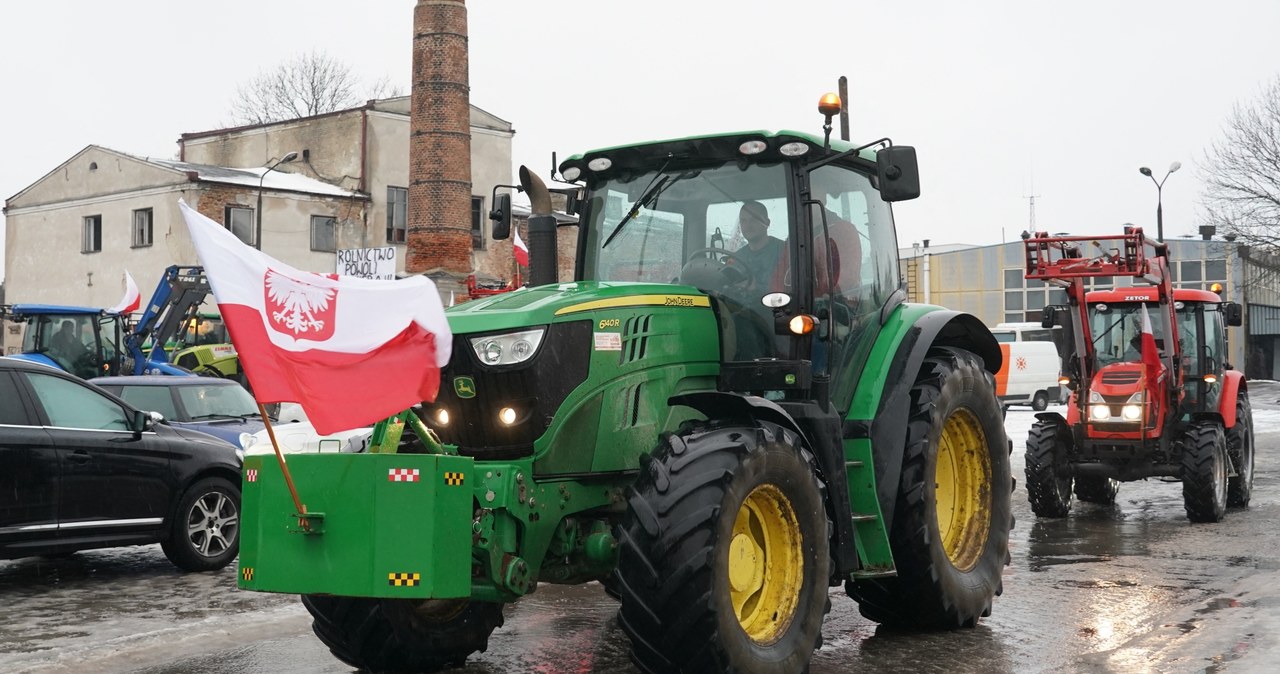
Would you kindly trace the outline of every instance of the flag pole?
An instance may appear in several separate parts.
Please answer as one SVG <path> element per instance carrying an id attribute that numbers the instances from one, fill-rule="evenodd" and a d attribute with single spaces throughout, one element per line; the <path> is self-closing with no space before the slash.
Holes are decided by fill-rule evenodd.
<path id="1" fill-rule="evenodd" d="M 268 414 L 262 403 L 258 402 L 258 408 L 283 474 L 287 486 L 300 516 L 305 516 L 307 512 L 306 507 L 301 501 L 281 450 L 279 446 Z M 300 517 L 299 522 L 304 529 L 310 529 L 310 524 L 306 517 Z"/>

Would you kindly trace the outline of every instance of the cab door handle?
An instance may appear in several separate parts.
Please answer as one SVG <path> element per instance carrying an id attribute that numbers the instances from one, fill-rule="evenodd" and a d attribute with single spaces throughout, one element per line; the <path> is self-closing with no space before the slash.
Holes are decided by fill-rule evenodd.
<path id="1" fill-rule="evenodd" d="M 86 463 L 92 460 L 92 456 L 83 451 L 77 451 L 67 456 L 69 461 L 77 463 Z"/>

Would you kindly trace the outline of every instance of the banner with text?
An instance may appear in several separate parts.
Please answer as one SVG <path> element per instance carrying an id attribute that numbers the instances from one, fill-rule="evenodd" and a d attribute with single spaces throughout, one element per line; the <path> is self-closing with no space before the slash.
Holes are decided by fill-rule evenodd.
<path id="1" fill-rule="evenodd" d="M 379 280 L 395 280 L 396 266 L 394 247 L 387 247 L 352 249 L 341 249 L 337 251 L 336 273 L 340 275 Z"/>

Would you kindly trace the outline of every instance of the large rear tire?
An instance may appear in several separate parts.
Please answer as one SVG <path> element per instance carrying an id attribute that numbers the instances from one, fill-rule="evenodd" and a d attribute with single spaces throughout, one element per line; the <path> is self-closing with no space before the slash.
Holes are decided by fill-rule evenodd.
<path id="1" fill-rule="evenodd" d="M 353 667 L 373 671 L 436 671 L 463 665 L 470 654 L 486 651 L 489 634 L 503 623 L 502 604 L 461 600 L 424 600 L 360 598 L 319 595 L 304 595 L 301 601 L 313 617 L 313 631 L 337 659 Z"/>
<path id="2" fill-rule="evenodd" d="M 1119 482 L 1113 478 L 1094 476 L 1076 476 L 1074 480 L 1074 491 L 1077 498 L 1083 502 L 1102 504 L 1111 504 L 1115 502 L 1119 487 Z"/>
<path id="3" fill-rule="evenodd" d="M 1198 422 L 1189 426 L 1183 435 L 1182 476 L 1184 504 L 1188 519 L 1194 522 L 1218 522 L 1224 517 L 1227 503 L 1227 483 L 1228 463 L 1225 435 L 1220 424 L 1212 422 Z"/>
<path id="4" fill-rule="evenodd" d="M 1030 429 L 1026 443 L 1025 458 L 1026 487 L 1030 504 L 1034 513 L 1040 517 L 1062 518 L 1068 516 L 1072 503 L 1072 476 L 1061 476 L 1054 465 L 1068 452 L 1070 439 L 1066 433 L 1059 430 L 1059 425 L 1049 421 L 1037 420 Z"/>
<path id="5" fill-rule="evenodd" d="M 764 421 L 752 426 L 696 422 L 684 424 L 675 434 L 665 433 L 628 494 L 628 515 L 619 532 L 619 561 L 611 585 L 620 597 L 619 623 L 632 642 L 632 662 L 649 674 L 735 672 L 778 674 L 806 671 L 813 650 L 820 645 L 823 616 L 829 609 L 829 521 L 813 458 L 794 432 Z"/>
<path id="6" fill-rule="evenodd" d="M 1243 507 L 1248 505 L 1251 498 L 1255 457 L 1255 447 L 1251 408 L 1247 395 L 1241 392 L 1238 397 L 1236 409 L 1236 424 L 1227 431 L 1226 437 L 1228 453 L 1237 474 L 1228 480 L 1227 503 L 1229 507 Z"/>
<path id="7" fill-rule="evenodd" d="M 846 592 L 860 603 L 860 612 L 870 620 L 895 626 L 917 628 L 973 627 L 981 616 L 989 615 L 994 597 L 1002 593 L 1002 568 L 1009 563 L 1008 541 L 1012 520 L 1011 495 L 1013 483 L 1001 412 L 990 375 L 972 352 L 949 348 L 930 351 L 910 393 L 911 407 L 905 453 L 890 537 L 897 574 L 895 578 L 846 582 Z"/>

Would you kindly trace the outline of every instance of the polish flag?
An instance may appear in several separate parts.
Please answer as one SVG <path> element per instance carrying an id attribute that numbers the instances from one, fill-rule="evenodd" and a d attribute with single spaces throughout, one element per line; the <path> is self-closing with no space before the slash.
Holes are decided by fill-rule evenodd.
<path id="1" fill-rule="evenodd" d="M 518 227 L 513 227 L 513 254 L 518 264 L 527 267 L 529 266 L 529 252 L 527 247 L 520 236 Z"/>
<path id="2" fill-rule="evenodd" d="M 435 284 L 426 276 L 390 281 L 300 271 L 242 243 L 234 234 L 180 201 L 180 207 L 224 320 L 258 403 L 298 402 L 318 432 L 324 435 L 377 422 L 420 402 L 436 399 L 441 369 L 450 361 L 452 337 Z"/>
<path id="3" fill-rule="evenodd" d="M 128 314 L 138 309 L 140 305 L 140 292 L 135 282 L 130 273 L 126 269 L 125 273 L 126 283 L 126 289 L 123 297 L 118 304 L 106 311 L 109 313 L 122 314 Z"/>
<path id="4" fill-rule="evenodd" d="M 1141 306 L 1142 321 L 1141 330 L 1141 356 L 1147 381 L 1153 385 L 1158 379 L 1159 375 L 1163 368 L 1154 336 L 1151 322 L 1144 302 Z"/>

